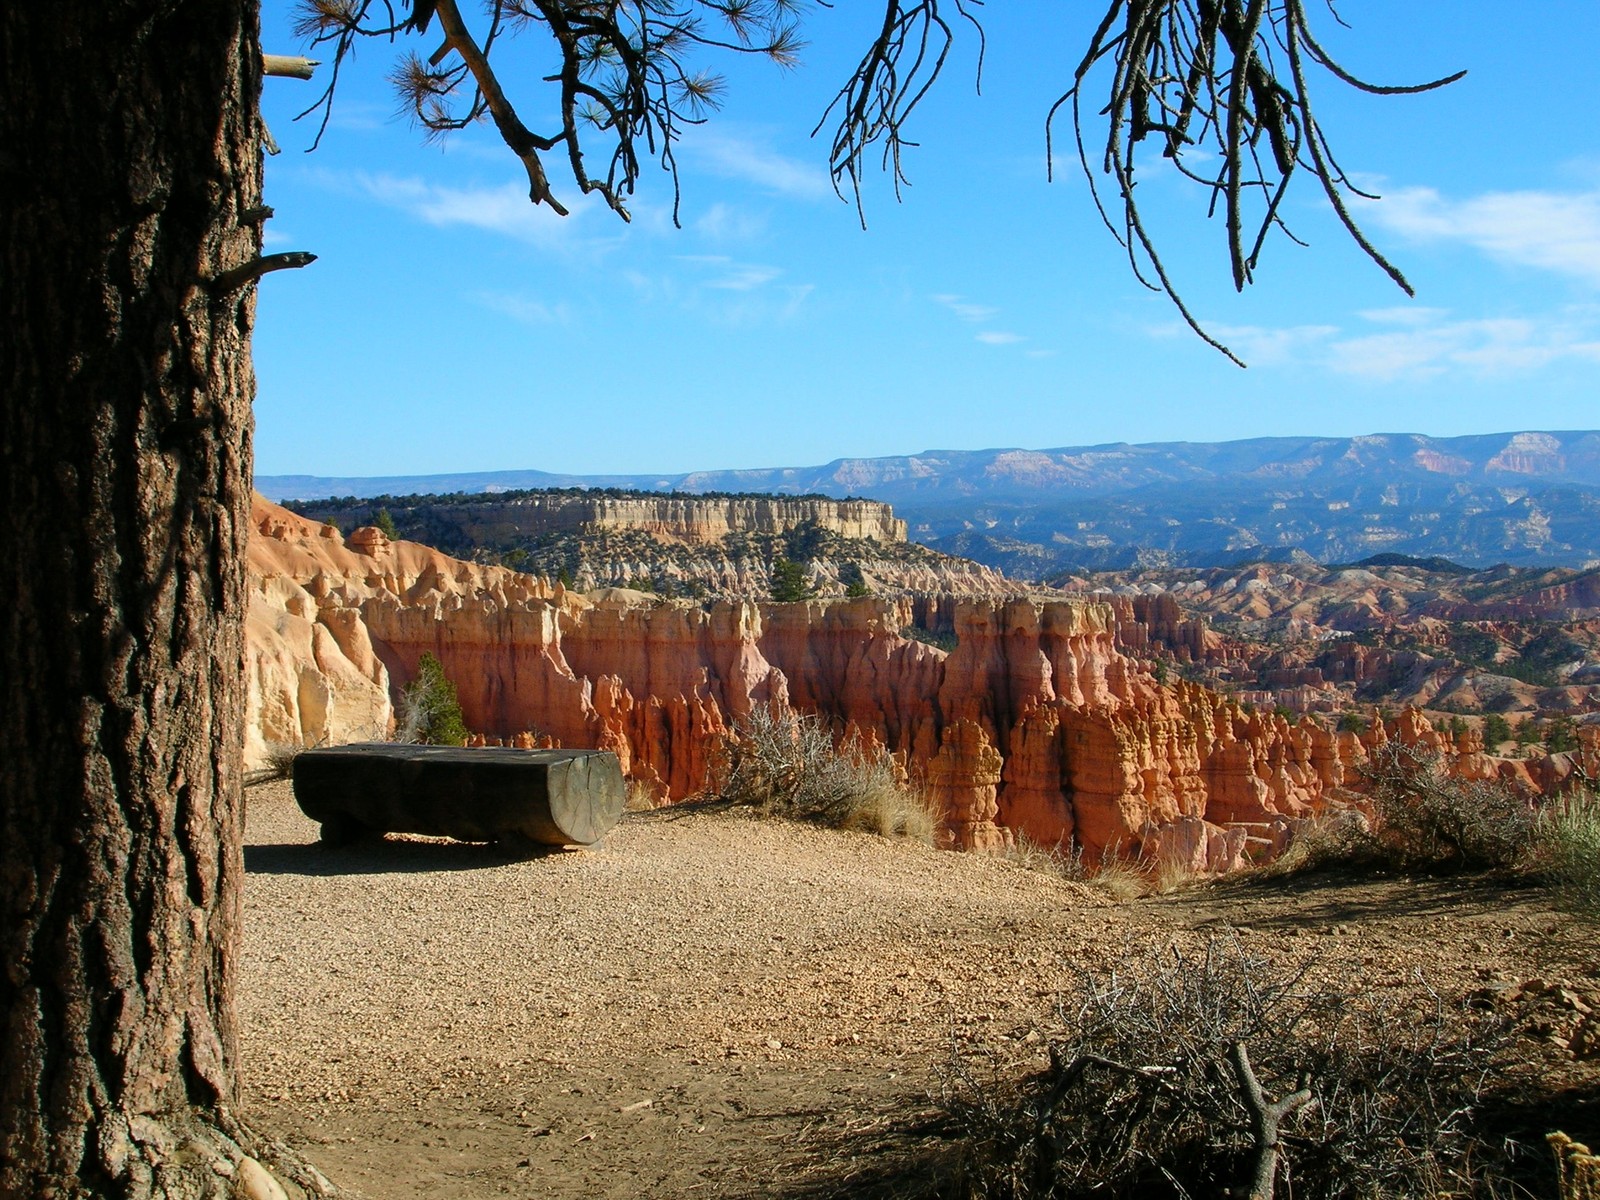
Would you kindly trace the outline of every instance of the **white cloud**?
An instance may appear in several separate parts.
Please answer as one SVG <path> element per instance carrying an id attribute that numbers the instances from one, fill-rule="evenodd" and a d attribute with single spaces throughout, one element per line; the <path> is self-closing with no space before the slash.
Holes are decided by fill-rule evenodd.
<path id="1" fill-rule="evenodd" d="M 681 154 L 699 167 L 713 174 L 754 184 L 767 191 L 792 198 L 811 200 L 832 196 L 833 190 L 827 172 L 819 166 L 793 159 L 753 140 L 732 135 L 724 131 L 698 129 L 689 134 L 680 145 Z"/>
<path id="2" fill-rule="evenodd" d="M 735 241 L 748 241 L 760 235 L 766 229 L 766 222 L 763 218 L 726 203 L 719 201 L 694 221 L 693 227 L 697 233 L 711 240 L 720 242 Z"/>
<path id="3" fill-rule="evenodd" d="M 777 267 L 742 262 L 721 254 L 693 254 L 673 256 L 684 268 L 673 273 L 647 274 L 631 269 L 623 273 L 641 302 L 672 305 L 716 324 L 746 328 L 784 323 L 796 317 L 815 288 L 813 284 L 783 282 L 784 271 Z"/>
<path id="4" fill-rule="evenodd" d="M 1026 340 L 1023 336 L 1013 332 L 1001 331 L 981 331 L 975 335 L 977 341 L 989 345 L 1004 345 L 1015 344 Z"/>
<path id="5" fill-rule="evenodd" d="M 707 287 L 737 291 L 748 291 L 760 288 L 778 278 L 783 272 L 777 268 L 750 264 L 737 265 L 726 274 L 707 282 Z"/>
<path id="6" fill-rule="evenodd" d="M 751 291 L 761 288 L 779 278 L 784 273 L 780 268 L 759 264 L 739 262 L 725 255 L 678 255 L 678 261 L 706 268 L 711 277 L 703 280 L 699 286 L 732 291 Z"/>
<path id="7" fill-rule="evenodd" d="M 997 308 L 967 302 L 961 296 L 947 293 L 934 295 L 930 298 L 947 308 L 963 320 L 976 323 L 990 320 L 1000 312 Z"/>
<path id="8" fill-rule="evenodd" d="M 571 214 L 564 218 L 544 204 L 534 205 L 529 199 L 525 184 L 514 182 L 493 186 L 444 186 L 418 178 L 356 172 L 345 174 L 321 172 L 315 174 L 324 185 L 340 191 L 355 191 L 437 227 L 468 227 L 519 241 L 547 250 L 567 252 L 599 252 L 617 245 L 626 234 L 619 218 L 611 217 L 617 228 L 604 234 L 589 234 L 592 214 L 611 215 L 602 202 L 592 197 L 577 198 L 570 204 Z"/>
<path id="9" fill-rule="evenodd" d="M 262 243 L 264 248 L 271 249 L 285 247 L 293 243 L 293 235 L 287 231 L 274 228 L 269 226 L 263 230 Z"/>
<path id="10" fill-rule="evenodd" d="M 1458 368 L 1482 375 L 1530 372 L 1561 359 L 1600 360 L 1600 336 L 1584 324 L 1507 318 L 1442 321 L 1404 330 L 1341 339 L 1328 346 L 1328 365 L 1339 372 L 1387 380 L 1409 376 L 1436 376 Z"/>
<path id="11" fill-rule="evenodd" d="M 530 297 L 511 293 L 479 292 L 471 294 L 470 299 L 487 308 L 526 325 L 568 324 L 571 315 L 565 302 L 550 305 Z"/>
<path id="12" fill-rule="evenodd" d="M 1600 191 L 1566 193 L 1531 191 L 1489 193 L 1464 200 L 1451 200 L 1432 188 L 1412 187 L 1387 193 L 1382 201 L 1363 205 L 1364 214 L 1393 231 L 1420 241 L 1454 241 L 1471 245 L 1499 261 L 1546 270 L 1574 277 L 1593 286 L 1600 286 Z"/>
<path id="13" fill-rule="evenodd" d="M 1577 309 L 1543 318 L 1454 318 L 1445 309 L 1375 309 L 1358 315 L 1377 330 L 1348 330 L 1327 324 L 1279 328 L 1212 326 L 1210 330 L 1253 367 L 1312 367 L 1379 381 L 1430 378 L 1456 372 L 1480 376 L 1527 373 L 1564 359 L 1600 360 L 1600 330 L 1595 313 Z"/>
<path id="14" fill-rule="evenodd" d="M 1313 325 L 1273 328 L 1250 326 L 1220 326 L 1207 326 L 1208 331 L 1251 366 L 1284 366 L 1315 356 L 1326 341 L 1340 332 L 1336 326 Z"/>

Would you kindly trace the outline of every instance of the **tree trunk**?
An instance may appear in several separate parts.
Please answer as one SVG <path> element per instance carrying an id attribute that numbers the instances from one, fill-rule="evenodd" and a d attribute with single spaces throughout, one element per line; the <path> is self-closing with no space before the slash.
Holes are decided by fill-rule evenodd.
<path id="1" fill-rule="evenodd" d="M 196 1196 L 222 1193 L 237 1162 L 234 995 L 241 880 L 242 621 L 250 471 L 252 285 L 223 294 L 208 282 L 260 254 L 259 34 L 254 0 L 10 0 L 0 8 L 0 437 L 0 592 L 6 610 L 0 644 L 0 868 L 4 971 L 0 994 L 0 1196 Z"/>

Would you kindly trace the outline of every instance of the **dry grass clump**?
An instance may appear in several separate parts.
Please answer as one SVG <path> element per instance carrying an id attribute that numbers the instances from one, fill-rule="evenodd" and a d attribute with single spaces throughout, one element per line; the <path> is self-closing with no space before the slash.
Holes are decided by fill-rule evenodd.
<path id="1" fill-rule="evenodd" d="M 268 741 L 265 745 L 265 750 L 260 766 L 249 774 L 246 782 L 251 785 L 291 778 L 295 759 L 307 748 L 297 743 L 276 741 Z"/>
<path id="2" fill-rule="evenodd" d="M 1103 854 L 1099 862 L 1092 866 L 1084 859 L 1082 847 L 1077 844 L 1046 846 L 1017 831 L 1004 854 L 1008 860 L 1024 868 L 1089 886 L 1120 902 L 1127 902 L 1153 894 L 1162 894 L 1193 882 L 1193 874 L 1175 863 L 1153 863 L 1143 860 L 1128 860 L 1112 849 Z"/>
<path id="3" fill-rule="evenodd" d="M 864 746 L 853 737 L 837 747 L 826 724 L 813 714 L 777 714 L 759 707 L 739 722 L 720 748 L 712 773 L 713 793 L 728 802 L 752 806 L 767 814 L 812 821 L 836 828 L 860 830 L 933 842 L 938 820 L 923 798 L 902 782 L 895 760 L 882 748 Z"/>
<path id="4" fill-rule="evenodd" d="M 1369 822 L 1363 814 L 1353 809 L 1338 809 L 1299 822 L 1285 848 L 1277 857 L 1255 869 L 1256 877 L 1269 879 L 1285 877 L 1299 873 L 1360 864 L 1371 864 L 1377 855 Z"/>
<path id="5" fill-rule="evenodd" d="M 631 778 L 626 781 L 624 811 L 632 813 L 652 811 L 659 807 L 655 794 L 651 788 L 643 782 Z"/>
<path id="6" fill-rule="evenodd" d="M 1586 790 L 1567 794 L 1551 802 L 1540 812 L 1536 823 L 1532 859 L 1535 868 L 1551 885 L 1564 906 L 1588 920 L 1600 922 L 1600 797 Z"/>
<path id="7" fill-rule="evenodd" d="M 1547 1141 L 1556 1155 L 1560 1200 L 1600 1200 L 1600 1156 L 1592 1155 L 1586 1145 L 1574 1141 L 1560 1131 L 1547 1135 Z"/>
<path id="8" fill-rule="evenodd" d="M 1239 1196 L 1270 1200 L 1276 1187 L 1297 1198 L 1494 1195 L 1495 1158 L 1506 1148 L 1472 1136 L 1471 1121 L 1480 1093 L 1500 1063 L 1501 1031 L 1488 1017 L 1445 1005 L 1425 988 L 1385 995 L 1319 988 L 1307 963 L 1283 964 L 1252 956 L 1231 934 L 1188 956 L 1173 949 L 1151 962 L 1126 963 L 1111 972 L 1085 972 L 1076 993 L 1059 1004 L 1062 1029 L 1048 1040 L 1048 1065 L 1017 1083 L 1007 1083 L 996 1060 L 965 1058 L 955 1065 L 946 1103 L 965 1141 L 960 1194 L 986 1200 Z"/>
<path id="9" fill-rule="evenodd" d="M 873 833 L 886 837 L 901 837 L 931 845 L 935 843 L 939 824 L 938 815 L 922 794 L 914 789 L 897 784 L 891 787 L 875 786 L 866 790 L 857 805 L 846 815 L 841 828 Z"/>

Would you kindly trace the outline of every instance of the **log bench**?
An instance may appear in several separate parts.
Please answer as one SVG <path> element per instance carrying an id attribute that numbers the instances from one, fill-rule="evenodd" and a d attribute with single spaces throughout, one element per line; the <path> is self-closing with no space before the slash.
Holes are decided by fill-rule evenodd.
<path id="1" fill-rule="evenodd" d="M 385 743 L 357 744 L 304 751 L 295 758 L 292 777 L 295 797 L 304 814 L 321 824 L 321 840 L 328 845 L 345 845 L 368 833 L 393 832 L 443 836 L 469 841 L 496 841 L 519 853 L 541 847 L 590 846 L 616 824 L 624 807 L 625 785 L 616 754 L 604 751 L 450 747 Z"/>

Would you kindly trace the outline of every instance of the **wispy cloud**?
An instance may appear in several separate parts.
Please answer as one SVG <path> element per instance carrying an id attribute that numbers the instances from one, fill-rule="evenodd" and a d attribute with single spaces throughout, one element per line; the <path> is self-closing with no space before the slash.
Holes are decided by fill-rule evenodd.
<path id="1" fill-rule="evenodd" d="M 981 331 L 975 335 L 977 341 L 989 345 L 1007 345 L 1019 343 L 1026 340 L 1022 335 L 1007 331 Z"/>
<path id="2" fill-rule="evenodd" d="M 1339 372 L 1379 379 L 1441 375 L 1455 368 L 1482 375 L 1499 375 L 1529 372 L 1563 359 L 1600 360 L 1600 340 L 1591 324 L 1515 318 L 1491 318 L 1441 321 L 1337 340 L 1329 345 L 1329 365 Z"/>
<path id="3" fill-rule="evenodd" d="M 693 227 L 698 234 L 714 242 L 724 243 L 729 242 L 749 241 L 765 231 L 766 221 L 761 217 L 729 204 L 719 201 L 694 221 Z"/>
<path id="4" fill-rule="evenodd" d="M 478 292 L 470 295 L 470 299 L 481 306 L 497 312 L 523 324 L 534 326 L 557 324 L 564 325 L 570 322 L 570 311 L 565 303 L 550 305 L 534 298 L 512 293 Z"/>
<path id="5" fill-rule="evenodd" d="M 1600 361 L 1600 329 L 1594 312 L 1576 309 L 1538 319 L 1514 317 L 1456 318 L 1444 309 L 1372 309 L 1358 315 L 1370 329 L 1315 325 L 1275 328 L 1251 326 L 1214 326 L 1213 331 L 1253 367 L 1313 367 L 1377 381 L 1432 378 L 1456 372 L 1479 376 L 1527 373 L 1564 359 Z"/>
<path id="6" fill-rule="evenodd" d="M 701 280 L 701 286 L 728 291 L 751 291 L 762 287 L 780 277 L 784 272 L 779 268 L 767 265 L 739 262 L 725 255 L 679 255 L 678 261 L 691 264 L 705 269 L 711 277 Z"/>
<path id="7" fill-rule="evenodd" d="M 1387 192 L 1382 201 L 1362 206 L 1373 220 L 1396 232 L 1420 241 L 1453 241 L 1473 246 L 1498 261 L 1557 272 L 1600 287 L 1600 191 L 1575 192 L 1525 191 L 1491 193 L 1456 201 L 1431 188 L 1414 187 Z"/>
<path id="8" fill-rule="evenodd" d="M 681 142 L 681 154 L 699 168 L 722 177 L 751 183 L 766 191 L 791 198 L 813 200 L 830 196 L 834 193 L 826 171 L 819 166 L 789 157 L 752 138 L 735 136 L 727 132 L 699 128 Z"/>
<path id="9" fill-rule="evenodd" d="M 786 282 L 783 269 L 774 266 L 741 262 L 725 255 L 690 255 L 674 256 L 683 269 L 673 273 L 649 273 L 630 269 L 623 274 L 643 303 L 672 305 L 722 325 L 746 328 L 783 323 L 793 319 L 798 315 L 815 289 L 814 284 Z"/>
<path id="10" fill-rule="evenodd" d="M 1329 341 L 1340 333 L 1338 326 L 1314 325 L 1275 328 L 1254 326 L 1217 326 L 1208 327 L 1213 334 L 1252 367 L 1283 366 L 1306 361 L 1313 361 L 1323 354 Z M 1183 326 L 1173 323 L 1172 331 L 1185 330 Z"/>
<path id="11" fill-rule="evenodd" d="M 331 189 L 362 194 L 436 227 L 467 227 L 506 237 L 547 250 L 569 252 L 597 252 L 616 246 L 627 234 L 620 228 L 603 234 L 591 233 L 592 215 L 604 211 L 601 202 L 589 198 L 573 201 L 570 216 L 561 217 L 546 205 L 532 205 L 524 185 L 514 182 L 491 186 L 445 186 L 415 177 L 400 177 L 383 174 L 314 172 L 312 176 Z"/>
<path id="12" fill-rule="evenodd" d="M 971 303 L 959 295 L 944 293 L 932 295 L 931 299 L 950 310 L 963 320 L 976 323 L 989 320 L 998 315 L 999 311 L 997 308 Z"/>

